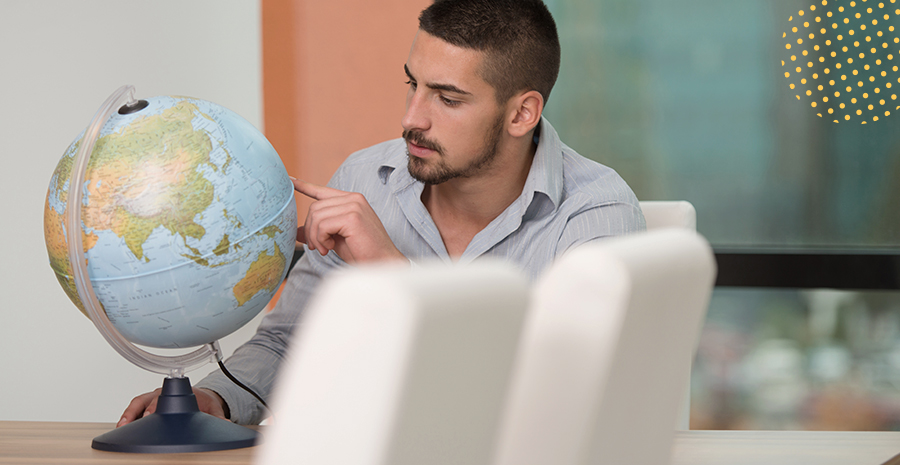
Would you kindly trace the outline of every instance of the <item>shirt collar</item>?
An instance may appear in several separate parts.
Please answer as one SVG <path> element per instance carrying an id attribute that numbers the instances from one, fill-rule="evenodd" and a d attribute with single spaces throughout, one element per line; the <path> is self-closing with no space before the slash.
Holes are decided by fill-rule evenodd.
<path id="1" fill-rule="evenodd" d="M 534 158 L 522 193 L 532 198 L 534 192 L 540 192 L 547 196 L 554 206 L 558 207 L 562 192 L 563 168 L 562 153 L 563 149 L 561 141 L 556 131 L 543 116 L 537 132 L 539 139 Z"/>

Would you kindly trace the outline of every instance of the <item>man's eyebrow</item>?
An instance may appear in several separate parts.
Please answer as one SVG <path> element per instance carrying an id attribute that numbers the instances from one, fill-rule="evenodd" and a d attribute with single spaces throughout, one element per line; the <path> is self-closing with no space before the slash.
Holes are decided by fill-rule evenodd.
<path id="1" fill-rule="evenodd" d="M 426 83 L 426 87 L 434 90 L 445 91 L 455 93 L 462 95 L 473 95 L 469 92 L 461 89 L 451 84 Z M 404 64 L 404 70 L 409 79 L 413 81 L 417 80 L 413 77 L 406 64 Z"/>

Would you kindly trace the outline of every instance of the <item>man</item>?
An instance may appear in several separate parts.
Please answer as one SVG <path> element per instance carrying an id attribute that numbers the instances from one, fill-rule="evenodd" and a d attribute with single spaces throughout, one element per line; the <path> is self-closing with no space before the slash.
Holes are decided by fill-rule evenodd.
<path id="1" fill-rule="evenodd" d="M 349 156 L 325 188 L 296 180 L 296 190 L 315 199 L 297 237 L 308 249 L 291 274 L 275 310 L 264 318 L 255 336 L 226 361 L 231 373 L 265 398 L 271 393 L 278 365 L 284 357 L 291 332 L 322 277 L 347 264 L 394 260 L 414 263 L 429 260 L 468 262 L 481 257 L 500 257 L 517 265 L 534 280 L 553 259 L 574 246 L 604 237 L 644 230 L 645 224 L 636 197 L 621 178 L 610 169 L 582 157 L 562 143 L 542 112 L 559 70 L 559 44 L 554 21 L 541 0 L 438 0 L 420 14 L 420 26 L 404 68 L 408 79 L 407 110 L 402 122 L 403 138 L 385 142 Z M 261 404 L 218 372 L 199 382 L 195 391 L 202 410 L 244 425 L 258 423 L 267 415 Z M 157 391 L 136 397 L 124 412 L 120 426 L 154 410 Z"/>

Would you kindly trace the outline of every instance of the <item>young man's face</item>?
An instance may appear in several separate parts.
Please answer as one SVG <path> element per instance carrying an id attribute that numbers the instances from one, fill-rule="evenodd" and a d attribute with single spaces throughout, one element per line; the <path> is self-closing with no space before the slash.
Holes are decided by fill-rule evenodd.
<path id="1" fill-rule="evenodd" d="M 402 121 L 409 157 L 408 169 L 413 177 L 428 184 L 438 184 L 456 178 L 477 176 L 491 165 L 496 156 L 504 128 L 504 114 L 495 99 L 494 89 L 478 75 L 484 53 L 457 47 L 419 30 L 415 39 L 405 68 L 409 79 L 409 87 L 406 103 L 406 113 Z"/>

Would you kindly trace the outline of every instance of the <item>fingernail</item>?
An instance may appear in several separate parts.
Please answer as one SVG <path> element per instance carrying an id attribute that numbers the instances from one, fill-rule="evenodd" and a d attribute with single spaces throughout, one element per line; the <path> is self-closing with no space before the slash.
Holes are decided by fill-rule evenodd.
<path id="1" fill-rule="evenodd" d="M 298 179 L 294 177 L 289 175 L 289 178 L 296 181 Z"/>

